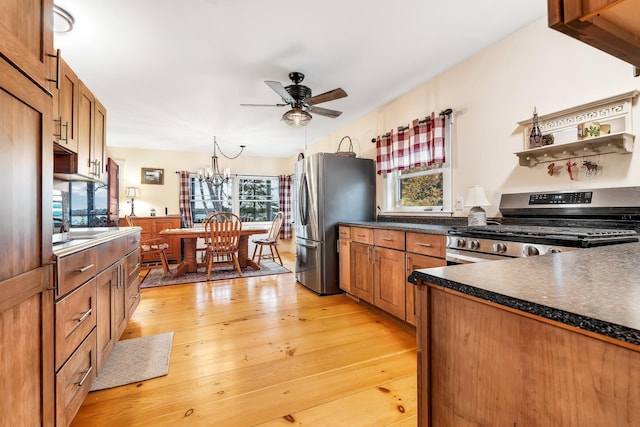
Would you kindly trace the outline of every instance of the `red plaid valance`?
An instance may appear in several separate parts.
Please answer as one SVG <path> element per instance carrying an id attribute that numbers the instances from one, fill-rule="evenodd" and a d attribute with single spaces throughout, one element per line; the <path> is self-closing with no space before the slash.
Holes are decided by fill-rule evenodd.
<path id="1" fill-rule="evenodd" d="M 423 120 L 415 119 L 409 128 L 399 128 L 396 134 L 392 131 L 385 135 L 378 136 L 376 140 L 377 156 L 376 154 L 377 171 L 379 175 L 415 167 L 429 166 L 435 163 L 442 163 L 446 161 L 445 144 L 445 118 L 433 114 Z"/>

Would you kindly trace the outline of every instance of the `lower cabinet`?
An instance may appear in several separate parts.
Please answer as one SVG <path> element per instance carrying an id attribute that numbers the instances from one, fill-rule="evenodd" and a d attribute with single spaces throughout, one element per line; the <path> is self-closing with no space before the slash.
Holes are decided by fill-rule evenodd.
<path id="1" fill-rule="evenodd" d="M 69 426 L 95 379 L 99 374 L 115 344 L 124 330 L 137 303 L 132 303 L 132 293 L 139 301 L 139 231 L 57 259 L 56 264 L 56 280 L 57 298 L 54 309 L 55 325 L 55 370 L 56 426 Z"/>
<path id="2" fill-rule="evenodd" d="M 416 287 L 406 281 L 413 270 L 446 265 L 445 256 L 446 239 L 444 235 L 435 235 L 390 229 L 341 226 L 339 228 L 339 249 L 340 285 L 343 290 L 415 326 L 416 322 Z"/>

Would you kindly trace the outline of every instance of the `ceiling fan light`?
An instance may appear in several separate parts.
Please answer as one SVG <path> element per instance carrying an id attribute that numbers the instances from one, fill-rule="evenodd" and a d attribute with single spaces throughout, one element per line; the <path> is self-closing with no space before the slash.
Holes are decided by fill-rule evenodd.
<path id="1" fill-rule="evenodd" d="M 300 127 L 304 126 L 309 123 L 312 117 L 309 113 L 297 107 L 290 110 L 283 114 L 282 119 L 284 121 L 289 125 L 293 127 Z"/>
<path id="2" fill-rule="evenodd" d="M 64 9 L 54 4 L 53 9 L 53 31 L 60 33 L 72 31 L 75 21 L 72 15 Z"/>

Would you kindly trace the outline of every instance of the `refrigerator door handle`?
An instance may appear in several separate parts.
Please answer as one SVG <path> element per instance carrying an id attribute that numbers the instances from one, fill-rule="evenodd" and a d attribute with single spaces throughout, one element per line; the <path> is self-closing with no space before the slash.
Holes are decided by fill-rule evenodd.
<path id="1" fill-rule="evenodd" d="M 301 243 L 297 243 L 297 245 L 307 248 L 314 249 L 318 248 L 317 247 L 317 245 L 310 245 Z"/>
<path id="2" fill-rule="evenodd" d="M 299 207 L 300 221 L 301 225 L 308 225 L 308 210 L 309 212 L 308 203 L 308 186 L 307 179 L 306 175 L 303 175 L 300 185 L 299 192 Z"/>

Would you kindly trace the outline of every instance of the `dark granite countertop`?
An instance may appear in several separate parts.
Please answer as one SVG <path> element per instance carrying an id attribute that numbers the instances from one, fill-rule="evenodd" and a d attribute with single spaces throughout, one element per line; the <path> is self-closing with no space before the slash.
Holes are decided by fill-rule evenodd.
<path id="1" fill-rule="evenodd" d="M 409 281 L 415 284 L 418 279 L 489 301 L 632 344 L 640 346 L 640 243 L 623 244 L 531 257 L 416 270 L 409 277 Z"/>
<path id="2" fill-rule="evenodd" d="M 439 235 L 446 235 L 451 226 L 447 225 L 437 224 L 411 223 L 395 222 L 361 221 L 340 221 L 339 225 L 355 226 L 393 230 L 405 231 Z"/>

